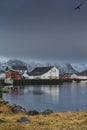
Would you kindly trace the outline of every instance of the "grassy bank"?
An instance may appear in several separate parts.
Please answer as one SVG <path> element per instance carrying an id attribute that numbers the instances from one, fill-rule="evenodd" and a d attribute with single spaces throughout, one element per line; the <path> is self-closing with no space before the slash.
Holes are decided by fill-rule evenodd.
<path id="1" fill-rule="evenodd" d="M 87 130 L 87 111 L 72 112 L 58 113 L 53 113 L 49 115 L 41 115 L 31 116 L 25 113 L 14 114 L 11 110 L 9 106 L 6 104 L 2 102 L 0 102 L 0 130 Z M 16 121 L 23 117 L 27 117 L 28 120 L 29 118 L 29 123 L 21 123 Z"/>

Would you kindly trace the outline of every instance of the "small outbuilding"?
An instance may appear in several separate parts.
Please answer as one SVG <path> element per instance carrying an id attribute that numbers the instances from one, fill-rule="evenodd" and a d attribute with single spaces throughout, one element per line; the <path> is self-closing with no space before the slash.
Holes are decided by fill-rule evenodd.
<path id="1" fill-rule="evenodd" d="M 71 79 L 76 79 L 87 80 L 87 74 L 83 74 L 77 73 L 79 74 L 73 74 L 71 75 Z"/>
<path id="2" fill-rule="evenodd" d="M 7 71 L 6 69 L 5 76 L 5 83 L 8 84 L 13 84 L 13 80 L 17 80 L 21 79 L 22 73 L 18 71 L 12 69 L 8 69 Z"/>
<path id="3" fill-rule="evenodd" d="M 0 70 L 0 79 L 5 79 L 5 71 L 4 70 Z"/>
<path id="4" fill-rule="evenodd" d="M 71 79 L 78 79 L 87 80 L 87 69 L 83 71 L 76 74 L 71 75 Z"/>
<path id="5" fill-rule="evenodd" d="M 70 79 L 72 74 L 66 73 L 61 77 L 64 79 Z"/>

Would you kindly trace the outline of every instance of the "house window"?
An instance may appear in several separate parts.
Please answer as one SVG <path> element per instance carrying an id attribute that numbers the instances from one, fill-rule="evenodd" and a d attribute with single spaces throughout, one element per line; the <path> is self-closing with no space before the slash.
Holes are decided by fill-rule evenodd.
<path id="1" fill-rule="evenodd" d="M 56 72 L 55 68 L 53 71 L 52 69 L 52 72 Z"/>

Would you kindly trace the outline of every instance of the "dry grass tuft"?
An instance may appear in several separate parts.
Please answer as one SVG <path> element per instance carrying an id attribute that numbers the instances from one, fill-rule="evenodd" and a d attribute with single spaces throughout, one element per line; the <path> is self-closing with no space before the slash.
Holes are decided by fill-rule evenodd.
<path id="1" fill-rule="evenodd" d="M 72 112 L 58 113 L 53 113 L 49 115 L 43 115 L 39 114 L 41 115 L 32 116 L 22 113 L 16 114 L 12 113 L 11 109 L 10 108 L 10 107 L 5 104 L 1 103 L 3 104 L 0 104 L 0 111 L 4 111 L 1 113 L 0 114 L 0 130 L 87 130 L 87 111 Z M 29 119 L 29 123 L 27 124 L 23 123 L 19 123 L 16 121 L 22 117 L 24 116 L 27 117 Z"/>

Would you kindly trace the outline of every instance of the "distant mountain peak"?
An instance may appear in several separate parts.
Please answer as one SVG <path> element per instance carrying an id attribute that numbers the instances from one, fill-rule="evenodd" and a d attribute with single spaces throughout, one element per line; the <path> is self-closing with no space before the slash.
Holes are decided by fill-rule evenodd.
<path id="1" fill-rule="evenodd" d="M 68 63 L 60 62 L 61 63 L 55 62 L 57 63 L 53 62 L 55 63 L 50 62 L 52 63 L 48 62 L 43 61 L 45 62 L 36 61 L 35 59 L 35 61 L 29 60 L 27 61 L 19 59 L 13 59 L 1 56 L 0 57 L 0 69 L 5 70 L 5 68 L 8 66 L 12 66 L 16 65 L 20 66 L 18 65 L 23 66 L 21 65 L 29 67 L 28 68 L 29 73 L 31 71 L 35 68 L 38 67 L 53 66 L 57 67 L 59 69 L 60 73 L 60 74 L 69 73 L 75 73 L 83 71 L 87 69 L 87 64 L 86 63 L 82 64 L 84 63 L 70 63 L 72 64 Z"/>
<path id="2" fill-rule="evenodd" d="M 4 63 L 8 61 L 9 59 L 9 58 L 2 56 L 0 56 L 0 63 Z"/>
<path id="3" fill-rule="evenodd" d="M 15 66 L 19 65 L 17 66 L 22 65 L 26 65 L 26 63 L 24 61 L 16 59 L 11 59 L 7 61 L 7 64 L 10 66 L 17 65 Z"/>

